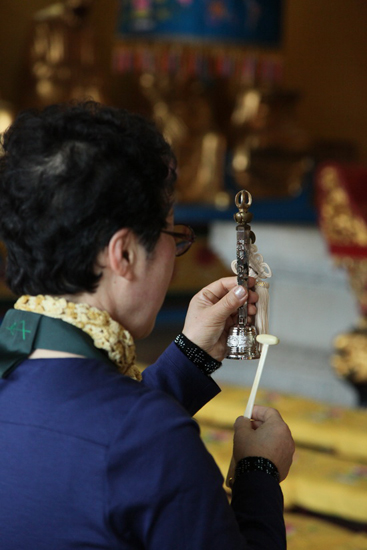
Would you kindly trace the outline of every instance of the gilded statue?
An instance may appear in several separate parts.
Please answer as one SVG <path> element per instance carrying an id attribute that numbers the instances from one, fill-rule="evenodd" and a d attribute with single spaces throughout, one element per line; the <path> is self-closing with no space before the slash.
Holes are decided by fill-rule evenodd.
<path id="1" fill-rule="evenodd" d="M 225 136 L 218 129 L 209 97 L 200 81 L 196 79 L 182 79 L 161 75 L 157 77 L 147 73 L 141 76 L 140 80 L 143 93 L 150 101 L 152 108 L 152 115 L 159 124 L 166 138 L 171 144 L 178 160 L 179 167 L 177 186 L 177 194 L 180 202 L 195 202 L 212 203 L 224 198 L 223 188 L 226 145 Z"/>
<path id="2" fill-rule="evenodd" d="M 25 82 L 22 100 L 22 107 L 42 107 L 52 103 L 74 99 L 92 98 L 97 101 L 103 101 L 103 75 L 97 58 L 95 37 L 90 18 L 93 6 L 94 0 L 63 0 L 35 13 L 31 26 L 25 71 Z"/>

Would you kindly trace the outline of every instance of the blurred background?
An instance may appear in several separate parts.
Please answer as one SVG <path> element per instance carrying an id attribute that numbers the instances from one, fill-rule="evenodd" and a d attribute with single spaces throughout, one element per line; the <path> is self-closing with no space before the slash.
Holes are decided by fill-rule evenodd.
<path id="1" fill-rule="evenodd" d="M 334 548 L 335 536 L 343 549 L 367 548 L 363 533 L 367 522 L 367 449 L 363 443 L 367 400 L 367 108 L 366 34 L 367 3 L 360 0 L 113 0 L 0 0 L 0 134 L 20 110 L 72 99 L 92 98 L 101 102 L 139 112 L 155 119 L 175 150 L 179 163 L 177 188 L 176 223 L 190 223 L 198 235 L 197 243 L 177 263 L 167 298 L 151 337 L 137 343 L 138 361 L 151 364 L 183 327 L 185 311 L 192 295 L 214 279 L 231 274 L 230 265 L 235 256 L 234 195 L 245 187 L 252 195 L 253 229 L 259 251 L 274 272 L 270 284 L 270 332 L 278 336 L 282 344 L 270 350 L 262 383 L 264 403 L 280 401 L 296 429 L 300 449 L 305 445 L 312 456 L 299 455 L 299 479 L 303 481 L 302 460 L 308 463 L 307 480 L 317 468 L 323 472 L 326 447 L 328 467 L 337 468 L 332 459 L 341 461 L 335 483 L 309 495 L 298 487 L 296 473 L 287 489 L 288 509 L 302 508 L 302 518 L 292 515 L 289 531 L 289 548 L 295 548 L 301 538 L 307 541 L 302 548 Z M 231 401 L 241 409 L 244 394 L 235 392 L 251 385 L 257 362 L 227 361 L 214 377 L 223 388 L 223 411 L 215 429 L 226 430 L 232 421 Z M 1 278 L 0 295 L 3 312 L 14 301 Z M 206 441 L 212 452 L 223 452 L 214 446 L 227 439 L 213 431 Z M 201 419 L 204 425 L 213 424 L 214 410 Z M 2 249 L 2 275 L 6 254 Z M 326 499 L 335 490 L 338 497 Z M 338 499 L 344 506 L 334 507 Z"/>

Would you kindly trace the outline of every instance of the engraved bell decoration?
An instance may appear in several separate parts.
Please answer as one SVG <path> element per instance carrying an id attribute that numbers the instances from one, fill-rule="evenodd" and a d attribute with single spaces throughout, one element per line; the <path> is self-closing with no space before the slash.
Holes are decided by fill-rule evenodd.
<path id="1" fill-rule="evenodd" d="M 236 249 L 237 271 L 237 283 L 248 289 L 249 266 L 250 246 L 255 242 L 255 235 L 251 230 L 250 223 L 253 216 L 248 210 L 252 202 L 252 195 L 247 191 L 243 190 L 238 193 L 235 198 L 235 203 L 239 211 L 233 216 L 237 224 L 236 228 L 237 242 Z M 226 357 L 230 359 L 243 360 L 258 359 L 260 356 L 260 350 L 259 345 L 256 339 L 257 333 L 255 326 L 248 324 L 247 301 L 245 304 L 238 309 L 238 318 L 237 322 L 230 330 L 227 342 L 227 353 Z"/>
<path id="2" fill-rule="evenodd" d="M 255 326 L 246 326 L 238 324 L 232 327 L 231 327 L 227 342 L 227 353 L 226 357 L 229 359 L 244 360 L 258 359 L 260 356 L 259 345 L 256 339 L 257 333 Z"/>

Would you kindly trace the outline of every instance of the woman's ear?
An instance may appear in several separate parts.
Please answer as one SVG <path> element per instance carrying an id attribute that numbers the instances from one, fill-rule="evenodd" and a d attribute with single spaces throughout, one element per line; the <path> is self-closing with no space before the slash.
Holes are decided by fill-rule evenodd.
<path id="1" fill-rule="evenodd" d="M 137 239 L 130 229 L 126 228 L 122 228 L 114 234 L 110 240 L 107 251 L 109 267 L 117 275 L 130 279 L 133 277 L 136 259 L 136 249 Z"/>

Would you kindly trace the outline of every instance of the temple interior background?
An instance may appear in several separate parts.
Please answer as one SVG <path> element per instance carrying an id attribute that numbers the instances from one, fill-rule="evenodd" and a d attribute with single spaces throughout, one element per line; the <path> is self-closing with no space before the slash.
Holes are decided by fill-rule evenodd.
<path id="1" fill-rule="evenodd" d="M 50 0 L 0 0 L 0 133 L 21 109 L 87 96 L 115 106 L 128 108 L 155 118 L 174 146 L 181 167 L 178 180 L 176 222 L 192 224 L 199 238 L 187 256 L 178 259 L 170 290 L 151 336 L 136 344 L 139 363 L 152 363 L 182 328 L 185 309 L 192 295 L 214 279 L 231 274 L 230 265 L 235 256 L 234 195 L 239 190 L 246 187 L 253 197 L 251 224 L 259 251 L 271 268 L 269 331 L 280 338 L 280 345 L 270 350 L 257 401 L 277 407 L 292 427 L 297 445 L 295 464 L 284 486 L 289 550 L 337 548 L 341 550 L 367 549 L 367 443 L 365 438 L 367 393 L 367 77 L 365 62 L 367 55 L 367 4 L 361 0 L 250 0 L 234 2 L 191 0 L 184 1 L 72 0 L 53 4 Z M 225 360 L 215 377 L 224 391 L 198 414 L 204 440 L 225 475 L 230 452 L 231 427 L 236 417 L 243 413 L 258 362 Z M 229 19 L 240 4 L 255 33 L 228 38 Z M 180 29 L 174 8 L 192 10 L 188 23 L 194 25 L 199 12 L 209 14 L 187 33 Z M 10 306 L 14 298 L 0 282 L 1 310 Z M 172 26 L 154 33 L 156 21 Z M 270 9 L 270 25 L 260 26 Z"/>

